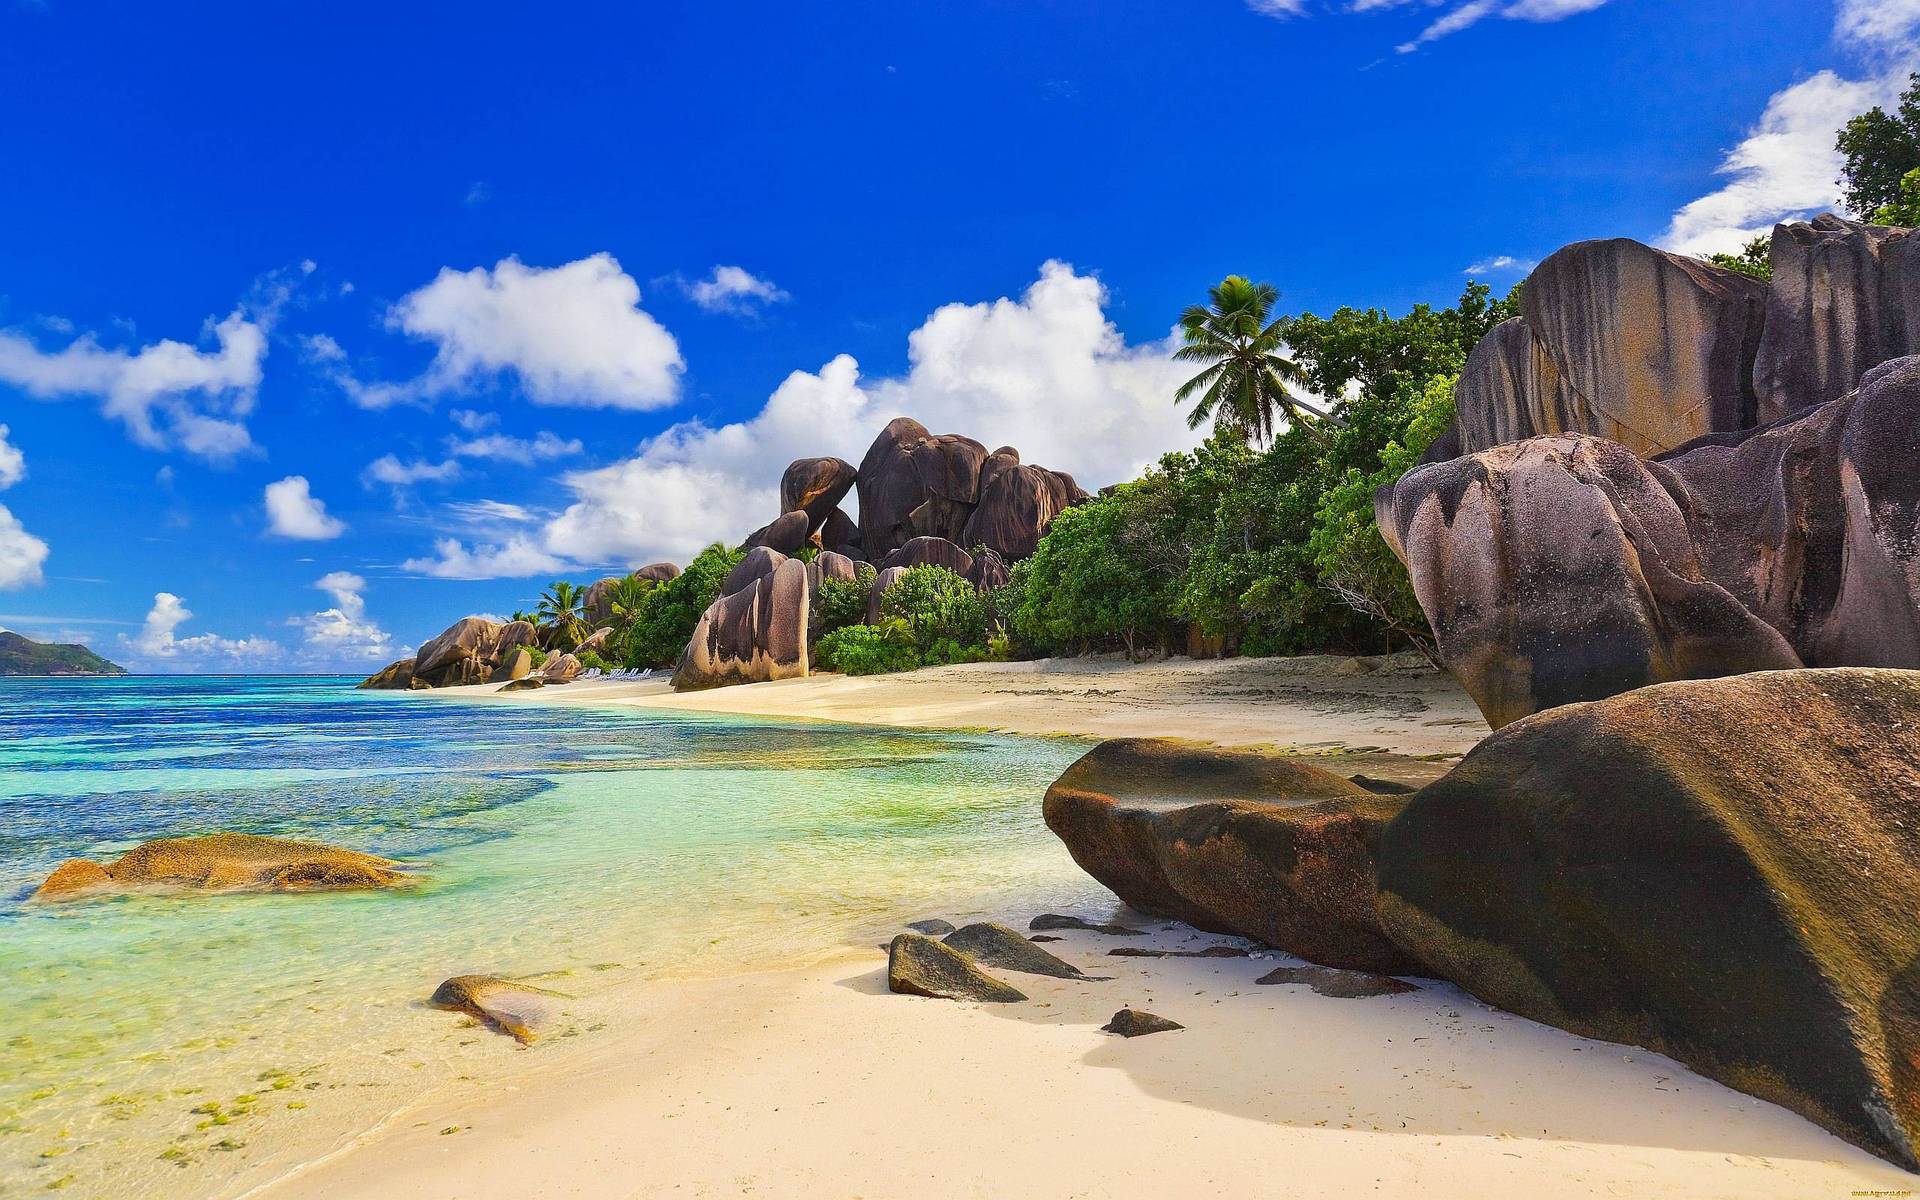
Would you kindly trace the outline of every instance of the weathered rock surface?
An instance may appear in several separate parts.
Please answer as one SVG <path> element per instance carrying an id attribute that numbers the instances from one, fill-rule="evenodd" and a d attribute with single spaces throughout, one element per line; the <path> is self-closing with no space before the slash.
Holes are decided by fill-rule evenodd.
<path id="1" fill-rule="evenodd" d="M 583 619 L 591 626 L 603 625 L 612 620 L 612 594 L 625 577 L 656 584 L 675 578 L 680 574 L 680 568 L 673 563 L 663 562 L 648 565 L 633 572 L 628 576 L 615 576 L 602 579 L 588 586 L 583 597 L 582 608 Z"/>
<path id="2" fill-rule="evenodd" d="M 1793 222 L 1776 227 L 1771 244 L 1772 281 L 1754 375 L 1761 422 L 1771 421 L 1806 407 L 1835 399 L 1851 391 L 1869 368 L 1893 358 L 1920 354 L 1920 241 L 1911 230 L 1858 224 L 1825 213 L 1809 223 Z"/>
<path id="3" fill-rule="evenodd" d="M 394 662 L 360 683 L 357 687 L 361 689 L 382 690 L 406 690 L 413 687 L 414 658 L 405 658 Z"/>
<path id="4" fill-rule="evenodd" d="M 1385 928 L 1412 954 L 1486 1002 L 1581 1034 L 1650 1047 L 1726 1084 L 1791 1108 L 1852 1141 L 1913 1170 L 1920 1125 L 1920 836 L 1920 674 L 1870 668 L 1763 673 L 1666 685 L 1539 714 L 1494 734 L 1445 777 L 1418 793 L 1380 841 L 1380 910 Z"/>
<path id="5" fill-rule="evenodd" d="M 1646 464 L 1616 443 L 1578 435 L 1560 435 L 1507 444 L 1466 457 L 1417 467 L 1377 498 L 1377 521 L 1384 537 L 1409 568 L 1416 595 L 1435 633 L 1440 655 L 1495 728 L 1543 708 L 1669 680 L 1800 665 L 1784 639 L 1703 572 L 1684 513 L 1661 481 L 1668 468 Z"/>
<path id="6" fill-rule="evenodd" d="M 51 898 L 110 885 L 117 887 L 162 886 L 207 891 L 247 890 L 281 892 L 383 888 L 406 882 L 396 862 L 370 855 L 309 842 L 234 833 L 159 839 L 144 843 L 110 864 L 100 866 L 76 859 L 65 862 L 35 894 L 37 898 Z"/>
<path id="7" fill-rule="evenodd" d="M 507 655 L 498 674 L 504 674 L 509 681 L 516 681 L 526 678 L 531 672 L 533 664 L 532 655 L 527 647 L 517 647 Z"/>
<path id="8" fill-rule="evenodd" d="M 489 682 L 507 654 L 517 647 L 537 645 L 537 632 L 529 622 L 519 621 L 502 624 L 479 617 L 465 617 L 421 646 L 414 660 L 409 686 L 456 686 Z"/>
<path id="9" fill-rule="evenodd" d="M 808 641 L 809 595 L 807 565 L 796 559 L 784 559 L 738 590 L 717 599 L 702 616 L 673 676 L 673 686 L 679 691 L 802 676 L 809 674 Z"/>
<path id="10" fill-rule="evenodd" d="M 865 553 L 858 525 L 839 508 L 835 508 L 827 516 L 815 536 L 823 550 L 839 553 L 855 561 L 864 561 Z"/>
<path id="11" fill-rule="evenodd" d="M 808 585 L 811 591 L 817 592 L 822 582 L 828 580 L 853 583 L 857 577 L 857 565 L 854 560 L 833 551 L 823 551 L 805 564 L 807 573 Z"/>
<path id="12" fill-rule="evenodd" d="M 965 547 L 984 545 L 1006 559 L 1017 561 L 1030 556 L 1055 515 L 1067 508 L 1089 498 L 1069 475 L 1019 463 L 1017 452 L 1004 447 L 990 456 L 982 470 L 979 501 L 957 541 Z"/>
<path id="13" fill-rule="evenodd" d="M 1115 1013 L 1107 1025 L 1101 1027 L 1103 1031 L 1130 1038 L 1156 1033 L 1179 1030 L 1186 1027 L 1178 1023 L 1145 1011 L 1123 1008 Z"/>
<path id="14" fill-rule="evenodd" d="M 1002 924 L 984 922 L 966 925 L 942 938 L 944 945 L 987 967 L 1066 979 L 1085 978 L 1081 970 L 1026 940 L 1019 932 Z"/>
<path id="15" fill-rule="evenodd" d="M 888 555 L 877 566 L 883 570 L 894 568 L 909 569 L 916 566 L 929 565 L 945 567 L 967 577 L 974 571 L 974 558 L 955 543 L 939 537 L 921 536 L 912 539 Z"/>
<path id="16" fill-rule="evenodd" d="M 539 676 L 530 676 L 512 679 L 498 688 L 499 692 L 508 692 L 536 690 L 547 685 L 547 680 Z"/>
<path id="17" fill-rule="evenodd" d="M 767 547 L 755 547 L 749 549 L 742 559 L 723 580 L 718 591 L 719 597 L 725 597 L 743 590 L 749 585 L 769 575 L 789 558 L 786 554 Z"/>
<path id="18" fill-rule="evenodd" d="M 942 919 L 935 918 L 911 922 L 906 925 L 907 929 L 933 937 L 942 937 L 955 931 L 955 927 L 949 922 Z"/>
<path id="19" fill-rule="evenodd" d="M 953 540 L 960 537 L 979 497 L 979 475 L 988 452 L 978 441 L 958 435 L 933 435 L 912 418 L 902 417 L 892 420 L 872 444 L 856 472 L 862 547 L 871 560 L 880 558 L 917 536 L 934 536 Z"/>
<path id="20" fill-rule="evenodd" d="M 543 665 L 540 674 L 543 684 L 565 683 L 570 682 L 583 672 L 584 666 L 576 656 L 570 653 L 558 653 L 549 656 Z"/>
<path id="21" fill-rule="evenodd" d="M 1144 936 L 1144 931 L 1117 924 L 1090 922 L 1075 916 L 1048 913 L 1036 916 L 1029 922 L 1029 929 L 1034 931 L 1057 930 L 1063 929 L 1096 932 L 1111 936 Z"/>
<path id="22" fill-rule="evenodd" d="M 488 1027 L 511 1036 L 524 1045 L 533 1041 L 550 1027 L 559 1013 L 558 1001 L 569 998 L 560 993 L 489 975 L 464 975 L 446 979 L 430 997 L 429 1003 L 433 1008 L 464 1013 Z"/>
<path id="23" fill-rule="evenodd" d="M 878 624 L 881 618 L 882 598 L 888 587 L 906 573 L 907 567 L 889 567 L 878 571 L 869 590 L 865 622 L 870 625 Z"/>
<path id="24" fill-rule="evenodd" d="M 1197 950 L 1162 949 L 1145 947 L 1122 947 L 1108 950 L 1107 955 L 1115 957 L 1139 957 L 1162 958 L 1166 957 L 1189 958 L 1247 958 L 1251 953 L 1245 948 L 1221 945 L 1214 945 Z"/>
<path id="25" fill-rule="evenodd" d="M 1081 867 L 1134 908 L 1176 918 L 1210 931 L 1246 936 L 1326 965 L 1384 972 L 1410 971 L 1416 964 L 1384 935 L 1375 913 L 1374 853 L 1382 829 L 1407 803 L 1404 797 L 1380 796 L 1297 758 L 1251 751 L 1224 751 L 1166 739 L 1116 739 L 1102 743 L 1068 769 L 1045 793 L 1044 818 Z"/>
<path id="26" fill-rule="evenodd" d="M 929 937 L 916 933 L 900 933 L 889 945 L 888 982 L 890 991 L 937 998 L 993 1003 L 1023 1002 L 1027 997 L 1013 987 L 986 974 L 960 953 Z"/>
<path id="27" fill-rule="evenodd" d="M 1264 985 L 1296 984 L 1307 986 L 1317 994 L 1334 998 L 1365 998 L 1386 995 L 1402 994 L 1419 990 L 1416 986 L 1384 974 L 1307 965 L 1300 967 L 1280 967 L 1256 979 L 1254 983 Z"/>
<path id="28" fill-rule="evenodd" d="M 854 485 L 857 471 L 853 465 L 836 457 L 795 459 L 784 471 L 780 485 L 780 501 L 783 513 L 803 510 L 809 518 L 809 534 L 819 532 Z"/>
<path id="29" fill-rule="evenodd" d="M 989 592 L 1005 585 L 1010 580 L 1010 570 L 1005 560 L 990 547 L 982 547 L 980 553 L 973 556 L 973 565 L 965 577 L 980 591 Z"/>
<path id="30" fill-rule="evenodd" d="M 811 522 L 807 512 L 795 510 L 784 514 L 768 525 L 748 535 L 742 545 L 749 549 L 763 547 L 785 555 L 791 555 L 807 544 L 811 529 Z"/>

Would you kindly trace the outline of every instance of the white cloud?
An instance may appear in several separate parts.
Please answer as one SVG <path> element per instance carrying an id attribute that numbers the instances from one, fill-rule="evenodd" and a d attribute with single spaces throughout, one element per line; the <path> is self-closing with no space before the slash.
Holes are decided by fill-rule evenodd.
<path id="1" fill-rule="evenodd" d="M 1281 19 L 1303 15 L 1305 11 L 1304 0 L 1246 0 L 1247 6 L 1251 11 L 1267 16 Z"/>
<path id="2" fill-rule="evenodd" d="M 292 618 L 288 623 L 303 632 L 303 652 L 311 665 L 332 666 L 347 663 L 384 662 L 405 655 L 406 648 L 396 649 L 390 635 L 367 617 L 363 594 L 367 584 L 361 576 L 345 571 L 335 571 L 324 576 L 313 585 L 333 598 L 334 606 L 312 614 Z"/>
<path id="3" fill-rule="evenodd" d="M 565 477 L 575 502 L 545 526 L 540 543 L 523 542 L 520 549 L 585 563 L 685 560 L 712 540 L 736 540 L 776 515 L 778 478 L 790 459 L 832 454 L 857 462 L 888 420 L 906 414 L 937 432 L 961 432 L 993 447 L 1011 443 L 1029 461 L 1074 473 L 1088 489 L 1133 475 L 1164 452 L 1197 442 L 1171 397 L 1189 371 L 1171 361 L 1172 338 L 1130 346 L 1105 316 L 1106 292 L 1098 280 L 1059 262 L 1048 262 L 1021 298 L 943 306 L 909 336 L 909 372 L 902 378 L 863 381 L 854 358 L 841 354 L 815 373 L 796 371 L 782 383 L 755 418 L 715 428 L 687 421 L 651 439 L 629 460 Z"/>
<path id="4" fill-rule="evenodd" d="M 1489 18 L 1551 23 L 1594 10 L 1605 5 L 1610 0 L 1466 0 L 1434 20 L 1415 38 L 1395 48 L 1401 54 L 1413 53 L 1422 46 L 1467 29 Z M 1352 7 L 1355 12 L 1401 7 L 1408 0 L 1361 0 Z"/>
<path id="5" fill-rule="evenodd" d="M 503 434 L 489 434 L 468 440 L 449 438 L 449 452 L 458 457 L 491 459 L 527 465 L 542 461 L 577 455 L 583 452 L 583 443 L 578 439 L 564 439 L 549 431 L 541 431 L 532 439 L 518 438 Z"/>
<path id="6" fill-rule="evenodd" d="M 387 315 L 388 328 L 434 344 L 436 357 L 423 375 L 403 383 L 363 383 L 337 365 L 332 376 L 362 407 L 382 408 L 401 403 L 426 403 L 441 395 L 485 386 L 502 376 L 513 375 L 527 398 L 540 405 L 652 410 L 677 401 L 684 364 L 674 337 L 640 306 L 640 288 L 611 255 L 602 252 L 555 268 L 528 267 L 512 256 L 492 267 L 461 272 L 444 267 L 433 281 L 402 298 Z"/>
<path id="7" fill-rule="evenodd" d="M 1476 261 L 1465 269 L 1465 274 L 1476 275 L 1522 273 L 1530 272 L 1539 264 L 1534 260 L 1522 259 L 1509 255 L 1498 255 Z"/>
<path id="8" fill-rule="evenodd" d="M 475 411 L 466 409 L 455 409 L 449 412 L 449 416 L 456 426 L 468 434 L 479 434 L 499 424 L 499 417 L 497 413 Z"/>
<path id="9" fill-rule="evenodd" d="M 42 567 L 50 552 L 46 542 L 28 533 L 16 517 L 4 506 L 0 504 L 0 589 L 8 590 L 40 585 L 43 581 Z"/>
<path id="10" fill-rule="evenodd" d="M 1920 22 L 1920 0 L 1838 0 L 1835 24 L 1835 36 L 1845 42 L 1863 45 L 1873 50 L 1894 49 L 1911 36 Z"/>
<path id="11" fill-rule="evenodd" d="M 266 486 L 264 496 L 269 532 L 280 537 L 298 540 L 328 540 L 339 536 L 347 530 L 345 524 L 327 513 L 323 502 L 311 494 L 309 480 L 296 474 Z"/>
<path id="12" fill-rule="evenodd" d="M 446 511 L 464 524 L 482 526 L 498 526 L 502 524 L 521 524 L 536 520 L 537 513 L 521 505 L 487 499 L 467 501 L 453 501 L 444 506 Z"/>
<path id="13" fill-rule="evenodd" d="M 26 476 L 26 467 L 23 453 L 7 441 L 10 431 L 8 425 L 0 424 L 0 490 L 13 486 Z"/>
<path id="14" fill-rule="evenodd" d="M 436 540 L 434 557 L 409 559 L 402 564 L 401 570 L 414 574 L 445 579 L 468 580 L 527 577 L 548 574 L 562 570 L 566 564 L 535 541 L 523 535 L 512 535 L 500 544 L 476 544 L 470 550 L 454 537 Z"/>
<path id="15" fill-rule="evenodd" d="M 258 637 L 232 639 L 209 633 L 178 639 L 174 632 L 193 615 L 179 596 L 166 592 L 158 592 L 139 632 L 131 638 L 120 634 L 120 641 L 138 656 L 156 664 L 240 667 L 251 666 L 282 653 L 279 645 L 271 640 Z"/>
<path id="16" fill-rule="evenodd" d="M 406 463 L 390 453 L 372 462 L 361 472 L 362 485 L 370 487 L 379 484 L 395 487 L 403 487 L 422 482 L 449 482 L 461 474 L 461 464 L 451 459 L 434 464 L 419 458 Z"/>
<path id="17" fill-rule="evenodd" d="M 787 301 L 792 297 L 769 280 L 757 277 L 739 266 L 721 265 L 715 267 L 709 278 L 691 281 L 680 281 L 680 286 L 697 305 L 706 311 L 755 316 L 764 305 Z"/>
<path id="18" fill-rule="evenodd" d="M 85 333 L 59 350 L 42 350 L 23 332 L 0 330 L 0 383 L 13 385 L 35 398 L 49 400 L 80 396 L 97 397 L 106 416 L 122 422 L 135 442 L 155 450 L 179 449 L 219 463 L 254 448 L 243 419 L 251 412 L 267 349 L 268 311 L 255 320 L 238 308 L 224 319 L 207 323 L 201 340 L 216 343 L 212 350 L 165 338 L 134 351 L 103 346 L 95 333 Z"/>

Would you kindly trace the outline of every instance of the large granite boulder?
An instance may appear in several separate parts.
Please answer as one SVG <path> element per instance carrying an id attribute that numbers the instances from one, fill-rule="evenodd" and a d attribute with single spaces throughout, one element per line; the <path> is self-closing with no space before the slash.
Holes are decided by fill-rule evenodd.
<path id="1" fill-rule="evenodd" d="M 701 617 L 671 680 L 676 690 L 690 690 L 808 675 L 809 669 L 808 642 L 809 593 L 807 564 L 783 557 L 772 569 L 714 602 Z"/>
<path id="2" fill-rule="evenodd" d="M 973 556 L 956 544 L 943 538 L 927 536 L 912 539 L 885 557 L 878 565 L 880 569 L 905 568 L 927 565 L 944 567 L 964 576 L 970 575 L 974 570 Z"/>
<path id="3" fill-rule="evenodd" d="M 979 591 L 990 592 L 1005 585 L 1010 579 L 1010 570 L 1005 560 L 990 547 L 982 547 L 979 554 L 973 556 L 973 564 L 965 576 Z"/>
<path id="4" fill-rule="evenodd" d="M 199 891 L 248 891 L 293 892 L 387 888 L 406 882 L 398 863 L 371 855 L 309 842 L 235 833 L 158 839 L 141 844 L 105 867 L 75 858 L 62 865 L 34 895 L 41 899 L 59 898 L 75 892 L 153 886 Z"/>
<path id="5" fill-rule="evenodd" d="M 1379 840 L 1380 917 L 1387 932 L 1414 957 L 1490 1004 L 1591 1037 L 1648 1046 L 1724 1083 L 1795 1110 L 1852 1142 L 1914 1170 L 1920 1126 L 1920 772 L 1920 674 L 1874 668 L 1779 672 L 1669 684 L 1537 715 L 1492 735 L 1447 776 L 1416 794 Z"/>
<path id="6" fill-rule="evenodd" d="M 1838 398 L 1854 388 L 1867 369 L 1890 359 L 1920 353 L 1920 240 L 1911 230 L 1859 224 L 1824 213 L 1809 223 L 1794 222 L 1777 226 L 1771 242 L 1772 280 L 1754 374 L 1760 421 L 1771 421 L 1805 407 Z"/>
<path id="7" fill-rule="evenodd" d="M 781 512 L 805 511 L 809 519 L 809 534 L 820 531 L 855 483 L 856 471 L 853 465 L 836 457 L 795 459 L 784 471 L 780 485 Z"/>
<path id="8" fill-rule="evenodd" d="M 414 660 L 411 686 L 439 687 L 487 683 L 507 654 L 517 647 L 537 645 L 538 635 L 533 625 L 525 621 L 516 621 L 503 624 L 475 616 L 463 618 L 421 646 Z"/>
<path id="9" fill-rule="evenodd" d="M 830 551 L 823 551 L 805 564 L 810 593 L 817 593 L 822 582 L 827 580 L 854 582 L 857 578 L 857 563 L 844 555 Z"/>
<path id="10" fill-rule="evenodd" d="M 911 418 L 899 417 L 890 422 L 869 448 L 857 472 L 861 543 L 868 558 L 876 560 L 918 536 L 934 536 L 954 540 L 960 538 L 978 500 L 980 471 L 988 451 L 972 438 L 951 434 L 935 436 Z"/>
<path id="11" fill-rule="evenodd" d="M 414 658 L 409 657 L 395 661 L 356 686 L 361 689 L 386 690 L 406 690 L 414 688 Z M 426 686 L 423 682 L 420 687 Z"/>
<path id="12" fill-rule="evenodd" d="M 1006 559 L 1015 561 L 1029 557 L 1056 514 L 1089 498 L 1068 475 L 1021 463 L 1012 448 L 1003 448 L 990 455 L 982 469 L 979 501 L 960 536 L 958 544 L 969 547 L 984 545 Z"/>
<path id="13" fill-rule="evenodd" d="M 749 534 L 741 544 L 749 549 L 764 547 L 785 555 L 791 555 L 807 544 L 811 530 L 810 518 L 804 510 L 788 511 L 771 523 Z"/>
<path id="14" fill-rule="evenodd" d="M 1015 988 L 987 974 L 961 953 L 925 935 L 910 932 L 897 935 L 888 947 L 888 987 L 895 993 L 982 1003 L 1010 1003 L 1024 1001 L 1027 997 Z"/>
<path id="15" fill-rule="evenodd" d="M 865 623 L 869 625 L 878 625 L 881 619 L 883 596 L 888 588 L 907 572 L 908 567 L 897 566 L 879 569 L 869 589 Z"/>
<path id="16" fill-rule="evenodd" d="M 1224 751 L 1166 739 L 1120 739 L 1103 742 L 1068 769 L 1045 793 L 1044 820 L 1082 868 L 1134 908 L 1183 920 L 1202 929 L 1251 937 L 1316 963 L 1365 971 L 1402 972 L 1416 969 L 1415 961 L 1386 937 L 1376 919 L 1374 854 L 1382 829 L 1405 805 L 1407 797 L 1378 795 L 1302 759 L 1254 751 Z"/>
<path id="17" fill-rule="evenodd" d="M 1522 292 L 1522 316 L 1497 328 L 1472 354 L 1457 391 L 1457 436 L 1444 442 L 1449 453 L 1470 453 L 1534 435 L 1573 432 L 1606 437 L 1644 455 L 1667 450 L 1705 434 L 1753 426 L 1758 408 L 1751 378 L 1766 312 L 1766 285 L 1745 276 L 1623 238 L 1575 243 L 1551 255 L 1530 275 Z"/>
<path id="18" fill-rule="evenodd" d="M 625 577 L 656 584 L 678 577 L 680 568 L 673 563 L 663 562 L 648 565 L 633 572 L 628 576 L 613 576 L 596 581 L 586 589 L 582 603 L 583 619 L 591 626 L 604 625 L 612 619 L 612 598 L 614 591 Z"/>
<path id="19" fill-rule="evenodd" d="M 1434 630 L 1440 655 L 1495 728 L 1544 708 L 1670 680 L 1801 665 L 1785 639 L 1704 573 L 1684 513 L 1662 481 L 1668 469 L 1642 461 L 1615 442 L 1571 434 L 1528 439 L 1449 461 L 1419 466 L 1377 497 L 1377 527 L 1410 571 L 1417 598 Z"/>
<path id="20" fill-rule="evenodd" d="M 816 540 L 823 550 L 840 553 L 851 559 L 864 560 L 865 553 L 858 524 L 842 510 L 836 507 L 827 516 L 815 534 Z"/>
<path id="21" fill-rule="evenodd" d="M 723 580 L 718 591 L 719 596 L 724 597 L 742 590 L 750 584 L 770 574 L 789 558 L 786 554 L 767 547 L 756 547 L 749 550 Z"/>

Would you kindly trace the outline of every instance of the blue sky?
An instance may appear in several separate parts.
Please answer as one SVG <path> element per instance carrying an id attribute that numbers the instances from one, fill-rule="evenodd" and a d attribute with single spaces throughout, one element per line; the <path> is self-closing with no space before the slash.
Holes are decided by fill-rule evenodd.
<path id="1" fill-rule="evenodd" d="M 1622 234 L 1698 252 L 1835 201 L 1832 131 L 1847 114 L 1890 96 L 1913 58 L 1920 0 L 1664 0 L 1223 0 L 791 5 L 337 5 L 286 14 L 251 5 L 0 3 L 0 624 L 156 670 L 373 669 L 463 615 L 526 606 L 546 581 L 674 557 L 771 519 L 779 470 L 801 453 L 859 455 L 885 419 L 903 413 L 1105 485 L 1185 441 L 1165 342 L 1176 313 L 1229 271 L 1274 281 L 1288 310 L 1451 301 L 1472 272 L 1503 289 L 1563 242 Z"/>

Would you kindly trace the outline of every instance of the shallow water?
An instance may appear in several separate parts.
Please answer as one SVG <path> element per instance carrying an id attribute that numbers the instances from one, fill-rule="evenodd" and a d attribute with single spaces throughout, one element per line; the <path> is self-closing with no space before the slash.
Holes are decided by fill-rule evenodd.
<path id="1" fill-rule="evenodd" d="M 247 1167 L 277 1153 L 323 1151 L 446 1081 L 500 1068 L 512 1045 L 420 1005 L 440 979 L 466 972 L 545 977 L 582 1000 L 641 981 L 793 964 L 918 916 L 1072 906 L 1100 897 L 1039 821 L 1040 792 L 1085 746 L 1064 740 L 916 733 L 649 711 L 480 704 L 351 690 L 344 678 L 0 680 L 0 990 L 10 1022 L 0 1036 L 0 1194 L 196 1196 L 230 1194 Z M 417 883 L 399 892 L 292 896 L 130 896 L 47 905 L 24 899 L 62 858 L 109 859 L 147 838 L 218 830 L 305 837 L 398 858 L 418 867 Z M 565 1034 L 592 1038 L 597 1027 L 585 1016 Z"/>

